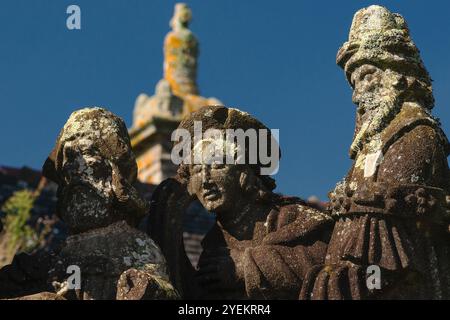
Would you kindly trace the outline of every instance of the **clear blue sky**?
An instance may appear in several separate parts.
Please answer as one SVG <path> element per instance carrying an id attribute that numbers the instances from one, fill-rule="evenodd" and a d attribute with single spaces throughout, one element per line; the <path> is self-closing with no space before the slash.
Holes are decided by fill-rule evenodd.
<path id="1" fill-rule="evenodd" d="M 277 179 L 280 192 L 306 197 L 315 194 L 322 198 L 347 171 L 351 163 L 347 155 L 354 128 L 354 106 L 351 102 L 351 91 L 342 71 L 335 64 L 335 54 L 347 37 L 353 14 L 358 9 L 377 2 L 370 1 L 309 1 L 197 0 L 187 2 L 193 10 L 194 19 L 191 27 L 200 40 L 199 86 L 203 95 L 217 97 L 226 104 L 250 112 L 272 128 L 279 128 L 283 158 Z M 135 97 L 142 92 L 153 94 L 155 85 L 162 75 L 162 41 L 167 32 L 175 1 L 161 0 L 1 0 L 0 8 L 0 165 L 41 167 L 53 145 L 59 131 L 72 111 L 85 106 L 104 106 L 123 118 L 130 127 Z M 449 1 L 377 1 L 392 11 L 401 13 L 408 21 L 413 38 L 422 52 L 423 59 L 434 81 L 436 104 L 434 114 L 441 118 L 446 132 L 450 132 L 450 44 Z M 66 30 L 66 7 L 71 4 L 80 5 L 82 12 L 82 31 Z"/>

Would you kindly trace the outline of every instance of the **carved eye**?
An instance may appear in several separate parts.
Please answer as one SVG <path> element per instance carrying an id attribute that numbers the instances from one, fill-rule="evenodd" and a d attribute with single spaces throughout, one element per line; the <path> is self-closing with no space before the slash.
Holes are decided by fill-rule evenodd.
<path id="1" fill-rule="evenodd" d="M 376 69 L 372 68 L 368 69 L 367 69 L 361 72 L 359 79 L 361 81 L 371 81 L 373 78 L 373 76 L 376 71 Z"/>
<path id="2" fill-rule="evenodd" d="M 364 81 L 371 81 L 373 77 L 373 74 L 371 73 L 367 73 L 363 78 Z"/>

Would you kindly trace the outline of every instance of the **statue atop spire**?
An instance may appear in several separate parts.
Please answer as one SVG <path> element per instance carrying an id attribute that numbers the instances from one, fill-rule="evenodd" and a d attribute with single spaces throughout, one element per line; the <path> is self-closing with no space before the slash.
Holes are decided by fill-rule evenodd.
<path id="1" fill-rule="evenodd" d="M 192 17 L 191 9 L 185 3 L 177 3 L 175 7 L 174 15 L 170 21 L 170 25 L 172 29 L 165 38 L 164 47 L 164 78 L 169 82 L 174 94 L 192 94 L 196 95 L 199 93 L 196 82 L 197 72 L 197 61 L 199 49 L 198 41 L 195 36 L 188 27 Z"/>
<path id="2" fill-rule="evenodd" d="M 182 29 L 187 29 L 191 20 L 192 20 L 192 12 L 190 8 L 184 3 L 177 3 L 175 6 L 174 16 L 172 18 L 169 23 L 170 27 L 174 30 L 178 31 Z"/>

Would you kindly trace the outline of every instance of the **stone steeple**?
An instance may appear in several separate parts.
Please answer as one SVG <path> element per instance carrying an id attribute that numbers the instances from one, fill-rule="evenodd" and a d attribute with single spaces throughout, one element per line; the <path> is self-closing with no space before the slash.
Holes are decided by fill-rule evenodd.
<path id="1" fill-rule="evenodd" d="M 195 36 L 188 28 L 192 15 L 190 8 L 185 3 L 177 3 L 175 7 L 174 15 L 170 22 L 171 30 L 167 35 L 164 42 L 164 78 L 157 83 L 154 96 L 149 96 L 144 93 L 139 95 L 135 103 L 132 127 L 129 131 L 132 147 L 137 159 L 138 167 L 138 179 L 142 182 L 152 184 L 158 184 L 165 179 L 172 176 L 176 173 L 176 167 L 170 159 L 171 143 L 170 139 L 172 131 L 176 129 L 183 117 L 207 105 L 222 105 L 220 101 L 214 98 L 205 98 L 199 95 L 199 90 L 196 82 L 198 61 L 199 43 Z"/>

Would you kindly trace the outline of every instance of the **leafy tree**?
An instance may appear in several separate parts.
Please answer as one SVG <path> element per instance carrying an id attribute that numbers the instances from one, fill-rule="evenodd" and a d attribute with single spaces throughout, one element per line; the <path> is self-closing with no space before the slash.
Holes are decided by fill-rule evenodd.
<path id="1" fill-rule="evenodd" d="M 28 252 L 33 250 L 39 243 L 39 234 L 30 226 L 27 223 L 31 216 L 31 211 L 36 197 L 30 190 L 21 190 L 15 192 L 5 203 L 2 208 L 2 211 L 6 214 L 3 220 L 4 230 L 8 238 L 8 242 L 7 247 L 9 252 L 8 253 L 12 255 L 17 251 L 23 251 Z"/>

